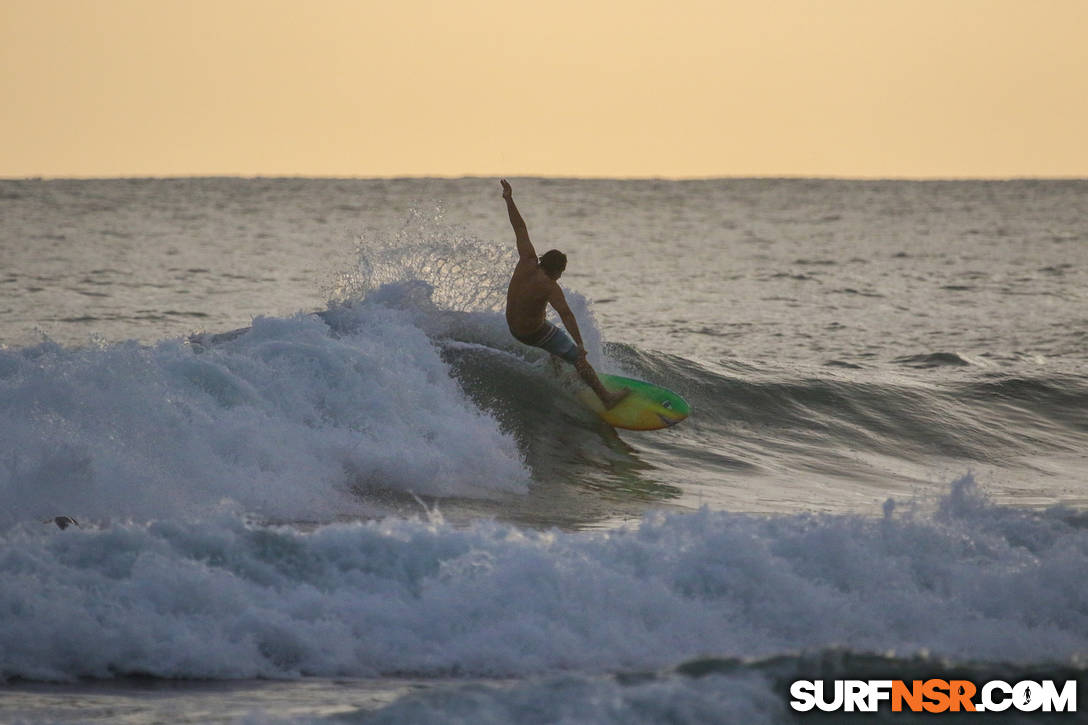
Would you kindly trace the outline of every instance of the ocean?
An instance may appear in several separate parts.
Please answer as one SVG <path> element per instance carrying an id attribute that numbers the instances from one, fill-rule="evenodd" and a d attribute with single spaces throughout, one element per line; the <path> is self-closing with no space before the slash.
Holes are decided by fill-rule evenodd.
<path id="1" fill-rule="evenodd" d="M 543 353 L 510 338 L 502 311 L 516 251 L 497 179 L 271 179 L 0 180 L 0 721 L 79 723 L 792 723 L 791 682 L 850 679 L 1087 680 L 1088 657 L 1088 181 L 605 180 L 511 179 L 537 251 L 558 247 L 570 257 L 562 282 L 596 368 L 668 386 L 692 403 L 690 419 L 656 432 L 615 431 L 579 405 Z M 1032 722 L 1039 712 L 993 713 L 994 723 Z"/>

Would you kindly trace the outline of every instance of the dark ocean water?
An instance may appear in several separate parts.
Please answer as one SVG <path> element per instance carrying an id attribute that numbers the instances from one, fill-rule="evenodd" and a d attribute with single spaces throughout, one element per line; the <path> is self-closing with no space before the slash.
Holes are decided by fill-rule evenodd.
<path id="1" fill-rule="evenodd" d="M 794 678 L 924 678 L 958 671 L 969 679 L 1083 679 L 1088 643 L 1088 480 L 1088 182 L 958 182 L 514 180 L 515 194 L 539 251 L 560 246 L 571 258 L 563 281 L 596 367 L 669 386 L 693 403 L 693 417 L 671 430 L 618 434 L 581 407 L 539 354 L 509 338 L 501 310 L 515 251 L 496 180 L 181 179 L 0 182 L 0 494 L 0 719 L 73 722 L 279 721 L 448 722 L 789 722 L 788 685 Z M 41 522 L 63 513 L 81 522 L 63 531 Z"/>

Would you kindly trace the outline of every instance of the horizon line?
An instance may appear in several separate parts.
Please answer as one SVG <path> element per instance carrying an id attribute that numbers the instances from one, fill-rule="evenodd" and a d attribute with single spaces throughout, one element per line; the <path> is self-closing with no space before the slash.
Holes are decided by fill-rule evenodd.
<path id="1" fill-rule="evenodd" d="M 631 175 L 615 176 L 591 174 L 586 175 L 494 174 L 439 174 L 313 175 L 302 173 L 260 173 L 256 174 L 234 173 L 191 174 L 79 175 L 62 175 L 40 174 L 17 176 L 0 175 L 0 182 L 23 181 L 104 181 L 235 179 L 240 180 L 351 180 L 368 181 L 427 180 L 470 180 L 503 179 L 581 181 L 731 181 L 757 180 L 870 182 L 875 181 L 936 182 L 974 181 L 985 182 L 1038 181 L 1088 181 L 1088 175 L 905 175 L 875 176 L 866 175 L 774 174 L 671 175 Z"/>

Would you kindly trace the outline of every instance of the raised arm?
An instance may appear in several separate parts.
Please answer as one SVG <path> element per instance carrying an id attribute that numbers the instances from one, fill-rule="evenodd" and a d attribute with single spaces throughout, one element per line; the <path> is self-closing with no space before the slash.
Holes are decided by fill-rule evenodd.
<path id="1" fill-rule="evenodd" d="M 501 182 L 503 193 L 503 197 L 506 202 L 510 221 L 515 233 L 519 257 L 523 260 L 528 258 L 535 261 L 537 255 L 529 237 L 527 227 L 518 210 L 512 198 L 512 188 L 504 178 Z"/>

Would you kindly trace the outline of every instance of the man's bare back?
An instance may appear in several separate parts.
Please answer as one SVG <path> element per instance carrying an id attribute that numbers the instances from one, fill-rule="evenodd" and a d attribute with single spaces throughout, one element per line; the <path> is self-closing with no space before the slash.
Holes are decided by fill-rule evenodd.
<path id="1" fill-rule="evenodd" d="M 613 407 L 631 391 L 613 393 L 604 388 L 592 367 L 587 360 L 578 324 L 557 281 L 566 268 L 566 256 L 557 250 L 552 250 L 538 258 L 529 237 L 526 225 L 513 201 L 511 188 L 507 180 L 502 180 L 503 195 L 515 234 L 519 258 L 508 287 L 506 315 L 509 328 L 514 337 L 525 344 L 539 347 L 573 364 L 581 377 L 595 392 L 607 408 Z M 557 311 L 569 336 L 546 321 L 546 308 L 549 303 Z"/>
<path id="2" fill-rule="evenodd" d="M 558 285 L 540 269 L 537 260 L 524 258 L 517 263 L 509 284 L 507 296 L 506 317 L 511 332 L 516 336 L 521 337 L 530 335 L 541 327 L 546 318 L 546 306 Z"/>

